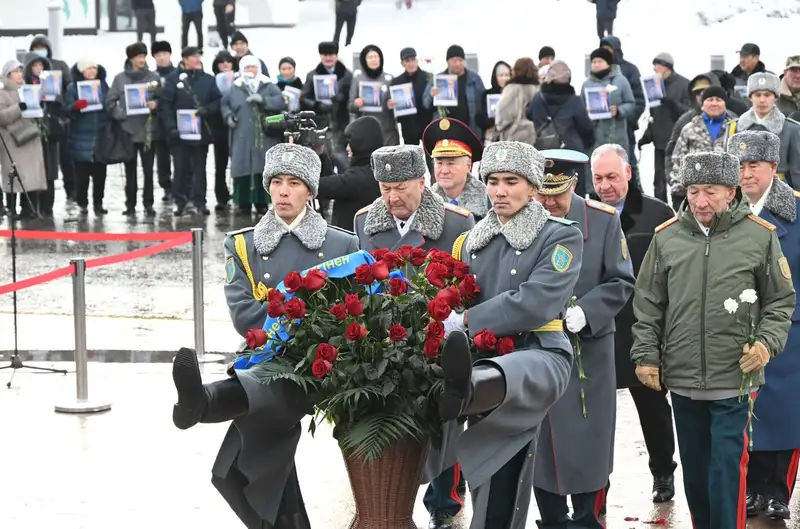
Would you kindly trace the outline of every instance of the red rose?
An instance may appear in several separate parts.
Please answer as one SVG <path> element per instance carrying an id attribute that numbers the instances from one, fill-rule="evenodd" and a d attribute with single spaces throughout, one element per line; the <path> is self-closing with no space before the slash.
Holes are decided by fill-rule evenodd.
<path id="1" fill-rule="evenodd" d="M 335 347 L 328 343 L 323 343 L 318 345 L 317 350 L 317 359 L 327 360 L 325 361 L 331 362 L 335 361 L 338 356 L 339 351 Z"/>
<path id="2" fill-rule="evenodd" d="M 397 249 L 397 253 L 401 259 L 405 262 L 410 262 L 413 255 L 414 249 L 411 245 L 403 245 Z"/>
<path id="3" fill-rule="evenodd" d="M 428 323 L 425 329 L 425 336 L 426 340 L 443 340 L 445 333 L 445 329 L 443 323 L 437 321 Z"/>
<path id="4" fill-rule="evenodd" d="M 433 299 L 428 303 L 427 308 L 429 314 L 434 320 L 439 321 L 443 321 L 447 319 L 450 314 L 452 310 L 449 304 L 445 301 L 441 299 Z"/>
<path id="5" fill-rule="evenodd" d="M 311 269 L 307 274 L 304 279 L 304 285 L 307 290 L 311 291 L 315 291 L 319 290 L 323 288 L 326 282 L 327 277 L 327 273 L 319 269 Z"/>
<path id="6" fill-rule="evenodd" d="M 352 316 L 358 316 L 363 313 L 364 307 L 357 294 L 349 294 L 345 296 L 345 302 L 344 302 L 347 312 Z"/>
<path id="7" fill-rule="evenodd" d="M 268 304 L 268 315 L 273 318 L 277 318 L 285 314 L 285 309 L 284 305 L 280 302 L 276 301 L 270 301 Z"/>
<path id="8" fill-rule="evenodd" d="M 267 340 L 267 336 L 266 332 L 262 329 L 257 328 L 253 328 L 247 331 L 245 338 L 249 349 L 254 349 L 262 346 L 266 344 Z"/>
<path id="9" fill-rule="evenodd" d="M 367 331 L 366 327 L 360 324 L 354 322 L 349 324 L 346 330 L 345 335 L 348 340 L 353 341 L 358 341 L 363 339 L 366 337 Z"/>
<path id="10" fill-rule="evenodd" d="M 389 277 L 389 267 L 385 261 L 377 261 L 371 265 L 371 271 L 373 278 L 377 281 L 383 281 Z"/>
<path id="11" fill-rule="evenodd" d="M 396 342 L 402 341 L 407 335 L 407 331 L 405 327 L 399 324 L 395 324 L 390 328 L 389 333 L 389 337 L 391 341 Z"/>
<path id="12" fill-rule="evenodd" d="M 457 287 L 453 286 L 448 286 L 437 293 L 435 299 L 439 299 L 443 300 L 452 308 L 458 307 L 462 302 L 462 298 Z"/>
<path id="13" fill-rule="evenodd" d="M 467 275 L 459 285 L 459 291 L 463 299 L 470 301 L 475 299 L 476 295 L 482 291 L 475 281 L 475 275 Z"/>
<path id="14" fill-rule="evenodd" d="M 355 272 L 355 280 L 359 283 L 365 285 L 371 284 L 374 280 L 372 272 L 372 267 L 367 264 L 363 264 L 356 267 Z"/>
<path id="15" fill-rule="evenodd" d="M 426 255 L 425 251 L 421 248 L 413 248 L 409 262 L 414 266 L 420 266 L 424 263 L 426 259 Z"/>
<path id="16" fill-rule="evenodd" d="M 270 289 L 268 292 L 268 302 L 278 301 L 278 303 L 282 303 L 285 301 L 285 297 L 283 293 L 276 289 Z"/>
<path id="17" fill-rule="evenodd" d="M 391 270 L 399 267 L 401 263 L 401 259 L 399 255 L 395 252 L 387 252 L 381 260 L 385 262 L 389 268 Z"/>
<path id="18" fill-rule="evenodd" d="M 461 261 L 455 261 L 453 264 L 453 274 L 455 278 L 461 279 L 465 278 L 469 272 L 469 266 L 465 263 Z"/>
<path id="19" fill-rule="evenodd" d="M 305 302 L 298 298 L 292 298 L 285 304 L 285 308 L 286 316 L 292 319 L 298 319 L 304 317 L 306 314 L 306 307 Z"/>
<path id="20" fill-rule="evenodd" d="M 331 307 L 330 312 L 338 321 L 343 321 L 347 316 L 347 310 L 345 304 L 337 304 Z"/>
<path id="21" fill-rule="evenodd" d="M 320 379 L 324 378 L 327 374 L 331 372 L 332 368 L 332 364 L 328 361 L 323 359 L 318 359 L 313 362 L 311 367 L 312 373 L 316 378 Z"/>
<path id="22" fill-rule="evenodd" d="M 425 268 L 425 274 L 428 281 L 431 285 L 440 288 L 444 286 L 444 282 L 448 277 L 448 269 L 444 264 L 436 262 L 432 262 Z"/>
<path id="23" fill-rule="evenodd" d="M 380 248 L 370 252 L 373 257 L 377 261 L 384 259 L 386 254 L 390 252 L 388 248 Z"/>
<path id="24" fill-rule="evenodd" d="M 490 331 L 483 329 L 474 336 L 473 340 L 475 345 L 477 349 L 481 350 L 490 351 L 495 350 L 497 343 L 497 339 L 494 334 Z"/>
<path id="25" fill-rule="evenodd" d="M 286 275 L 283 282 L 288 292 L 295 292 L 303 288 L 304 284 L 303 279 L 297 271 L 293 271 Z"/>
<path id="26" fill-rule="evenodd" d="M 399 296 L 406 293 L 408 288 L 407 284 L 405 280 L 400 278 L 393 278 L 389 280 L 389 291 L 392 296 Z"/>
<path id="27" fill-rule="evenodd" d="M 439 263 L 443 264 L 447 266 L 453 259 L 450 253 L 442 251 L 433 247 L 428 254 L 428 258 L 433 262 Z"/>
<path id="28" fill-rule="evenodd" d="M 508 337 L 502 337 L 497 340 L 497 350 L 500 355 L 505 355 L 514 351 L 515 347 L 512 338 Z"/>
<path id="29" fill-rule="evenodd" d="M 442 342 L 442 340 L 438 339 L 427 339 L 424 344 L 423 351 L 424 355 L 429 358 L 435 357 L 439 354 L 439 350 Z"/>

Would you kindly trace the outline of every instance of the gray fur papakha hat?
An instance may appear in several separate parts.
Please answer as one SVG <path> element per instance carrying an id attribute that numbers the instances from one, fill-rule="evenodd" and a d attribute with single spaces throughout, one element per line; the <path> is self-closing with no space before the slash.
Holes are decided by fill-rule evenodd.
<path id="1" fill-rule="evenodd" d="M 761 91 L 768 91 L 775 94 L 776 98 L 780 97 L 780 87 L 781 81 L 774 73 L 768 72 L 759 72 L 751 75 L 750 76 L 747 81 L 747 97 L 749 98 L 754 92 Z"/>
<path id="2" fill-rule="evenodd" d="M 532 145 L 515 141 L 500 141 L 492 143 L 485 148 L 480 166 L 480 176 L 484 181 L 491 174 L 502 172 L 509 172 L 524 178 L 537 188 L 541 188 L 544 169 L 545 159 Z"/>
<path id="3" fill-rule="evenodd" d="M 780 148 L 781 144 L 780 139 L 777 135 L 767 131 L 745 131 L 734 134 L 728 141 L 727 152 L 732 155 L 737 157 L 741 163 L 751 161 L 759 162 L 761 161 L 778 163 L 780 160 Z"/>
<path id="4" fill-rule="evenodd" d="M 722 152 L 699 152 L 686 155 L 683 159 L 680 169 L 680 176 L 681 184 L 686 188 L 692 185 L 720 185 L 736 189 L 739 179 L 739 159 L 732 155 Z"/>
<path id="5" fill-rule="evenodd" d="M 281 143 L 269 149 L 265 155 L 265 162 L 263 174 L 263 186 L 268 192 L 270 180 L 274 177 L 284 175 L 292 176 L 300 180 L 308 186 L 312 193 L 313 197 L 317 196 L 321 170 L 321 162 L 318 155 L 312 149 L 295 144 Z"/>
<path id="6" fill-rule="evenodd" d="M 424 151 L 419 145 L 400 145 L 398 146 L 387 146 L 379 148 L 372 153 L 370 164 L 375 178 L 379 182 L 392 183 L 408 181 L 423 178 L 427 169 Z"/>

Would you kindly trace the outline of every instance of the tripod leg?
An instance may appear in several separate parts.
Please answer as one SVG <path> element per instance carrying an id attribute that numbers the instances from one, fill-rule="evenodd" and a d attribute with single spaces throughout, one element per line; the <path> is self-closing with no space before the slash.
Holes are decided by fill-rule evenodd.
<path id="1" fill-rule="evenodd" d="M 23 365 L 19 368 L 26 369 L 36 370 L 43 371 L 53 373 L 58 373 L 67 374 L 67 370 L 50 368 L 42 367 L 31 366 L 25 365 Z"/>
<path id="2" fill-rule="evenodd" d="M 16 373 L 16 369 L 13 369 L 12 372 L 11 376 L 7 384 L 7 388 L 10 389 L 15 375 Z"/>

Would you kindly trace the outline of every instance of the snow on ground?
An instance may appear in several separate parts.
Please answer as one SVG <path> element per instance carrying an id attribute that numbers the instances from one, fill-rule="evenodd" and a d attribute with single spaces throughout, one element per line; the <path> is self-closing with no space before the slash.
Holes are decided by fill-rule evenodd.
<path id="1" fill-rule="evenodd" d="M 400 73 L 399 50 L 406 46 L 415 46 L 420 57 L 433 59 L 428 69 L 439 71 L 444 68 L 446 48 L 455 42 L 479 57 L 479 72 L 488 85 L 493 64 L 500 59 L 510 62 L 521 56 L 537 57 L 540 46 L 551 45 L 573 70 L 573 85 L 578 89 L 584 78 L 585 58 L 597 45 L 594 5 L 584 0 L 492 0 L 417 0 L 413 9 L 395 9 L 394 0 L 367 0 L 360 7 L 353 46 L 341 49 L 340 57 L 348 67 L 352 67 L 352 55 L 371 42 L 382 47 L 389 72 Z M 792 44 L 800 13 L 800 0 L 622 0 L 614 30 L 622 42 L 626 58 L 638 65 L 643 74 L 650 74 L 652 57 L 665 50 L 673 55 L 677 72 L 689 78 L 710 68 L 710 55 L 724 55 L 726 70 L 732 69 L 738 59 L 736 52 L 744 42 L 755 42 L 761 47 L 763 60 L 769 69 L 780 72 L 787 56 L 800 53 Z M 252 51 L 266 62 L 274 77 L 280 57 L 293 56 L 302 75 L 318 63 L 317 42 L 332 39 L 334 18 L 329 0 L 306 0 L 300 4 L 300 22 L 295 28 L 264 28 L 244 30 Z M 113 75 L 121 71 L 124 60 L 124 47 L 135 39 L 135 33 L 127 32 L 85 37 L 65 37 L 62 57 L 72 64 L 84 55 L 94 56 Z M 158 36 L 170 40 L 177 57 L 180 43 L 180 10 L 175 0 L 156 0 L 158 23 L 166 27 L 166 34 Z M 0 57 L 12 58 L 16 49 L 27 48 L 30 38 L 0 38 Z M 646 148 L 643 157 L 644 181 L 652 180 L 652 152 Z M 207 47 L 205 61 L 208 68 L 217 50 Z M 205 13 L 206 24 L 213 23 L 213 14 Z M 195 41 L 192 27 L 190 43 Z"/>

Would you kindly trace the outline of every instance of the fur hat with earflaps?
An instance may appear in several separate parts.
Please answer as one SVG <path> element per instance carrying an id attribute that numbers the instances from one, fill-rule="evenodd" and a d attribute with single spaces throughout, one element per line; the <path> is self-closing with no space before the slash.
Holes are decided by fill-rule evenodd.
<path id="1" fill-rule="evenodd" d="M 146 44 L 142 42 L 137 42 L 126 47 L 126 55 L 128 59 L 132 59 L 137 56 L 142 55 L 147 56 L 148 52 L 148 49 Z"/>
<path id="2" fill-rule="evenodd" d="M 738 158 L 739 162 L 759 162 L 761 161 L 779 163 L 780 159 L 780 152 L 781 142 L 779 136 L 767 131 L 755 131 L 749 130 L 734 134 L 728 141 L 727 152 L 732 155 Z"/>
<path id="3" fill-rule="evenodd" d="M 699 152 L 686 155 L 681 163 L 680 172 L 681 185 L 686 188 L 692 185 L 720 185 L 731 188 L 736 188 L 739 180 L 739 159 L 731 154 L 720 152 Z"/>
<path id="4" fill-rule="evenodd" d="M 318 155 L 310 148 L 294 144 L 283 143 L 270 148 L 265 155 L 265 164 L 263 174 L 263 187 L 268 190 L 271 179 L 277 176 L 293 176 L 306 184 L 312 193 L 313 197 L 317 197 L 321 170 L 321 162 Z"/>
<path id="5" fill-rule="evenodd" d="M 763 91 L 767 91 L 775 94 L 776 98 L 780 97 L 780 89 L 781 81 L 774 73 L 768 72 L 759 72 L 751 75 L 750 76 L 747 81 L 747 93 L 748 99 L 754 92 Z"/>
<path id="6" fill-rule="evenodd" d="M 419 145 L 400 145 L 398 146 L 387 146 L 379 148 L 372 153 L 370 163 L 375 178 L 378 182 L 391 183 L 408 181 L 423 178 L 427 169 L 424 151 Z"/>
<path id="7" fill-rule="evenodd" d="M 480 166 L 480 176 L 485 181 L 490 175 L 501 172 L 509 172 L 524 178 L 537 188 L 541 188 L 545 158 L 531 145 L 515 141 L 500 141 L 492 143 L 485 148 Z"/>

